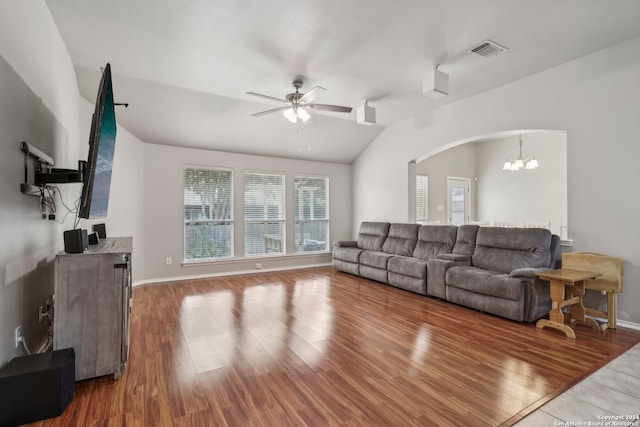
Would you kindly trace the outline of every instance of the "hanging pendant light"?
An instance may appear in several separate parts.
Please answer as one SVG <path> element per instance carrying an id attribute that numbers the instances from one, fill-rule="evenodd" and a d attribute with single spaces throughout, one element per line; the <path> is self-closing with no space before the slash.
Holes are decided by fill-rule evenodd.
<path id="1" fill-rule="evenodd" d="M 519 135 L 519 153 L 516 159 L 510 159 L 505 161 L 503 165 L 503 170 L 517 171 L 523 168 L 529 170 L 538 168 L 539 164 L 534 155 L 531 158 L 523 159 L 522 152 L 522 135 Z"/>
<path id="2" fill-rule="evenodd" d="M 528 161 L 525 168 L 528 169 L 534 169 L 539 167 L 539 165 L 537 161 L 534 156 Z"/>

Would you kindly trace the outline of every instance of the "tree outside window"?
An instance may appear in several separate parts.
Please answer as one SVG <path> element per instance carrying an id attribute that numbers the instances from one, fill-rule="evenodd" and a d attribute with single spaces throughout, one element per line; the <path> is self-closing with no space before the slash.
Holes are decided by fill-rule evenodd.
<path id="1" fill-rule="evenodd" d="M 184 170 L 184 237 L 185 261 L 222 258 L 233 256 L 233 230 L 232 171 L 224 169 L 207 168 L 187 166 Z"/>

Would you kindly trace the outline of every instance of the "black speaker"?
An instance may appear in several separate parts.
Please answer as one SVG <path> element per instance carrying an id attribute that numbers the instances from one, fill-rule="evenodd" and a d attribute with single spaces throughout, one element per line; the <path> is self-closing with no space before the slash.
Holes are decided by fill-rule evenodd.
<path id="1" fill-rule="evenodd" d="M 89 245 L 88 238 L 87 229 L 73 229 L 64 232 L 64 248 L 65 252 L 70 253 L 82 253 L 87 250 Z"/>
<path id="2" fill-rule="evenodd" d="M 106 225 L 103 223 L 99 224 L 94 224 L 93 227 L 93 232 L 97 233 L 99 238 L 101 239 L 105 239 L 107 237 L 106 234 Z"/>
<path id="3" fill-rule="evenodd" d="M 0 426 L 16 426 L 58 416 L 62 414 L 72 399 L 75 389 L 75 354 L 73 348 L 14 358 L 5 367 L 0 370 L 0 394 L 2 401 L 0 408 Z"/>
<path id="4" fill-rule="evenodd" d="M 99 243 L 100 239 L 97 233 L 95 232 L 88 235 L 88 241 L 89 245 L 95 245 Z"/>

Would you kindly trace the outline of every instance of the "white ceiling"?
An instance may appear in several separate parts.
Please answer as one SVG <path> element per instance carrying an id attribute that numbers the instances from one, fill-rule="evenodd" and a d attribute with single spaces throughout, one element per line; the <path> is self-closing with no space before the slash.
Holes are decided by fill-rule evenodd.
<path id="1" fill-rule="evenodd" d="M 311 160 L 351 163 L 387 125 L 516 80 L 640 34 L 640 0 L 626 0 L 294 0 L 46 0 L 75 65 L 80 93 L 94 104 L 101 67 L 111 62 L 116 102 L 130 102 L 130 108 L 116 110 L 119 123 L 144 142 Z M 280 106 L 246 94 L 249 90 L 280 98 L 293 91 L 291 83 L 297 76 L 304 78 L 303 92 L 318 84 L 327 89 L 315 102 L 355 107 L 351 114 L 312 112 L 313 118 L 304 126 L 290 123 L 279 113 L 256 118 L 250 114 Z M 426 71 L 436 64 L 450 76 L 450 95 L 436 101 L 422 95 L 422 81 Z M 487 39 L 508 47 L 509 52 L 487 59 L 465 53 L 468 49 Z M 377 126 L 356 125 L 355 110 L 366 99 L 377 111 Z"/>

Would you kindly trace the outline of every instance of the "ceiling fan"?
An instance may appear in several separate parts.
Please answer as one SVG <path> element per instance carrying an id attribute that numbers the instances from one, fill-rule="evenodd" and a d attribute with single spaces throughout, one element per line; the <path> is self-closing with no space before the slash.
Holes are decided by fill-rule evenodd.
<path id="1" fill-rule="evenodd" d="M 252 114 L 253 117 L 258 117 L 280 111 L 282 111 L 284 116 L 294 124 L 300 119 L 304 123 L 311 117 L 306 110 L 311 109 L 326 111 L 348 113 L 352 111 L 352 107 L 312 103 L 316 96 L 322 91 L 326 91 L 324 87 L 315 86 L 306 93 L 300 93 L 299 90 L 302 86 L 302 80 L 294 80 L 292 84 L 296 91 L 286 95 L 284 99 L 269 96 L 253 92 L 247 92 L 248 95 L 255 96 L 285 104 L 285 106 Z"/>

